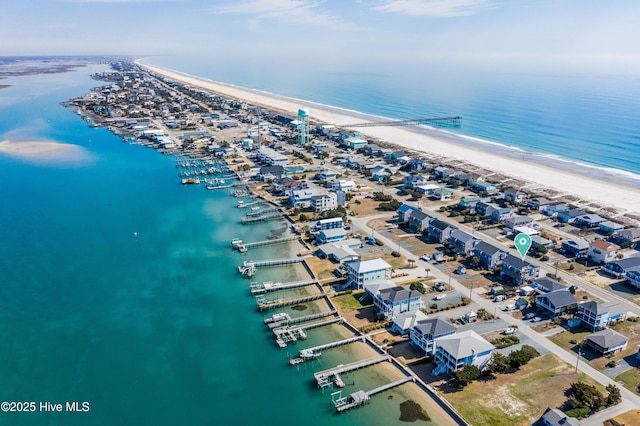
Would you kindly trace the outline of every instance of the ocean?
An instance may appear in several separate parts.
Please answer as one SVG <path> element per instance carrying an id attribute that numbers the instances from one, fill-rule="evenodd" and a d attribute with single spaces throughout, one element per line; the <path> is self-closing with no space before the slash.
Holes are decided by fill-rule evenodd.
<path id="1" fill-rule="evenodd" d="M 553 70 L 537 74 L 505 69 L 491 70 L 445 63 L 434 63 L 427 65 L 398 64 L 393 67 L 375 68 L 346 63 L 342 66 L 324 68 L 285 64 L 257 66 L 246 60 L 238 64 L 218 64 L 214 57 L 164 56 L 144 59 L 147 63 L 222 82 L 392 119 L 408 119 L 445 116 L 462 116 L 460 127 L 436 129 L 438 135 L 452 142 L 471 145 L 507 155 L 571 170 L 577 170 L 587 175 L 623 179 L 640 189 L 640 164 L 636 158 L 640 150 L 640 77 L 623 73 L 611 74 L 595 74 L 586 70 L 578 75 Z"/>
<path id="2" fill-rule="evenodd" d="M 93 128 L 59 103 L 101 84 L 88 77 L 105 66 L 89 66 L 68 73 L 14 77 L 2 81 L 13 86 L 0 91 L 0 140 L 51 140 L 75 146 L 62 156 L 38 159 L 0 154 L 0 281 L 3 291 L 0 300 L 0 401 L 56 404 L 87 403 L 88 412 L 46 412 L 0 413 L 0 423 L 11 425 L 179 425 L 386 425 L 399 423 L 399 403 L 411 397 L 404 386 L 374 399 L 367 407 L 337 416 L 327 395 L 317 390 L 310 371 L 356 360 L 357 346 L 329 351 L 320 364 L 305 371 L 288 365 L 288 356 L 300 347 L 278 350 L 248 292 L 249 281 L 241 278 L 235 267 L 246 259 L 292 256 L 287 246 L 256 250 L 245 256 L 231 251 L 230 240 L 237 237 L 249 241 L 262 240 L 281 227 L 284 222 L 242 227 L 235 199 L 226 191 L 207 191 L 203 186 L 181 186 L 174 158 L 141 146 L 128 145 L 104 128 Z M 257 281 L 305 279 L 300 267 L 258 272 Z M 303 347 L 343 337 L 344 330 L 333 326 L 312 331 Z M 357 373 L 352 382 L 367 389 L 386 383 L 378 371 Z M 440 424 L 435 408 L 424 407 L 434 420 L 415 424 Z"/>

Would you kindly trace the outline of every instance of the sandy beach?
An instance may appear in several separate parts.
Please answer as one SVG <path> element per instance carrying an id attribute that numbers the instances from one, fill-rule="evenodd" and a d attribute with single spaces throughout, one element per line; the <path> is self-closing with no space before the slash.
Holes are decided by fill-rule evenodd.
<path id="1" fill-rule="evenodd" d="M 443 140 L 423 133 L 410 127 L 378 127 L 357 128 L 365 136 L 379 139 L 414 151 L 441 156 L 445 158 L 458 159 L 515 179 L 534 183 L 564 194 L 571 194 L 598 207 L 611 207 L 624 210 L 630 213 L 640 214 L 640 186 L 637 181 L 622 179 L 602 178 L 578 174 L 570 167 L 554 167 L 502 155 L 467 145 Z M 362 122 L 362 116 L 357 113 L 324 106 L 314 103 L 285 97 L 211 81 L 169 70 L 136 62 L 149 70 L 170 79 L 236 99 L 243 100 L 251 104 L 278 110 L 295 115 L 301 106 L 309 107 L 312 121 L 328 123 L 340 126 Z M 560 196 L 557 201 L 563 201 Z"/>
<path id="2" fill-rule="evenodd" d="M 48 157 L 62 154 L 70 150 L 74 146 L 69 144 L 63 144 L 51 141 L 14 141 L 6 140 L 0 143 L 0 153 L 4 153 L 14 155 L 34 157 Z"/>

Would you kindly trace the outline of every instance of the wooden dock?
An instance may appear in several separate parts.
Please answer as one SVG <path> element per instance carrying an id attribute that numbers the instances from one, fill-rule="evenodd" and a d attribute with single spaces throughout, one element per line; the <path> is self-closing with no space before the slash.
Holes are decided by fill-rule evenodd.
<path id="1" fill-rule="evenodd" d="M 291 264 L 300 263 L 305 260 L 301 257 L 297 257 L 295 258 L 275 259 L 260 261 L 244 261 L 242 265 L 238 266 L 238 271 L 242 274 L 251 277 L 257 272 L 257 268 L 264 267 L 282 266 Z"/>
<path id="2" fill-rule="evenodd" d="M 242 217 L 241 220 L 242 224 L 250 224 L 257 223 L 274 220 L 281 219 L 284 217 L 281 213 L 275 213 L 273 214 L 269 214 L 253 217 Z"/>
<path id="3" fill-rule="evenodd" d="M 301 237 L 295 236 L 288 237 L 275 239 L 256 241 L 258 242 L 245 243 L 240 239 L 234 239 L 231 241 L 232 249 L 237 250 L 242 253 L 247 251 L 249 249 L 268 246 L 282 244 L 298 240 Z"/>
<path id="4" fill-rule="evenodd" d="M 308 280 L 306 281 L 289 282 L 285 283 L 277 282 L 278 283 L 269 282 L 259 283 L 255 282 L 250 284 L 250 291 L 252 295 L 264 294 L 270 292 L 292 289 L 309 286 L 310 285 L 317 285 L 319 281 L 315 280 Z"/>
<path id="5" fill-rule="evenodd" d="M 278 308 L 297 305 L 303 303 L 314 301 L 325 297 L 325 294 L 319 294 L 315 295 L 306 296 L 292 299 L 279 299 L 271 301 L 261 300 L 257 300 L 257 307 L 259 311 L 261 311 Z"/>
<path id="6" fill-rule="evenodd" d="M 307 350 L 316 351 L 320 351 L 337 347 L 349 344 L 358 341 L 365 342 L 365 336 L 358 336 L 349 338 L 338 341 L 331 342 L 327 344 L 315 346 L 316 347 L 307 348 Z"/>
<path id="7" fill-rule="evenodd" d="M 318 386 L 319 387 L 324 387 L 328 379 L 336 374 L 340 375 L 349 372 L 364 368 L 386 361 L 390 360 L 390 355 L 384 355 L 377 357 L 363 360 L 339 366 L 319 372 L 313 374 Z"/>
<path id="8" fill-rule="evenodd" d="M 279 208 L 271 207 L 273 208 L 260 209 L 253 211 L 247 212 L 245 216 L 248 217 L 253 217 L 271 214 L 274 213 L 280 213 L 280 209 Z"/>
<path id="9" fill-rule="evenodd" d="M 273 317 L 265 319 L 265 323 L 269 329 L 273 329 L 284 326 L 289 325 L 310 321 L 323 318 L 337 314 L 338 313 L 334 310 L 331 311 L 318 313 L 295 318 L 290 318 L 288 314 L 284 314 L 286 317 L 278 321 L 274 321 Z"/>
<path id="10" fill-rule="evenodd" d="M 398 380 L 367 391 L 360 390 L 351 394 L 348 398 L 346 397 L 340 398 L 333 400 L 337 412 L 340 413 L 353 408 L 359 407 L 367 403 L 371 397 L 377 394 L 391 389 L 411 381 L 415 382 L 415 377 L 411 376 L 407 376 Z M 340 375 L 335 373 L 336 381 L 338 387 L 341 387 L 338 382 Z"/>

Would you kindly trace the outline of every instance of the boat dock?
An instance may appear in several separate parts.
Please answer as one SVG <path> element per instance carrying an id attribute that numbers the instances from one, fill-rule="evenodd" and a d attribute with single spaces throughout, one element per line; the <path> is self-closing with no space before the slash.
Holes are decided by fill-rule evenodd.
<path id="1" fill-rule="evenodd" d="M 241 200 L 242 201 L 238 201 L 237 206 L 237 207 L 242 209 L 243 208 L 261 205 L 262 204 L 268 204 L 268 202 L 264 200 L 259 200 L 247 203 L 243 203 L 245 202 Z"/>
<path id="2" fill-rule="evenodd" d="M 332 399 L 337 412 L 340 413 L 366 404 L 370 399 L 374 395 L 391 389 L 401 385 L 410 381 L 415 381 L 415 377 L 411 376 L 408 376 L 403 378 L 368 391 L 360 390 L 349 395 L 349 397 L 340 397 L 336 399 Z M 339 375 L 336 375 L 336 382 L 338 387 L 343 387 L 338 384 Z M 332 397 L 336 395 L 341 395 L 341 390 L 332 394 Z"/>
<path id="3" fill-rule="evenodd" d="M 294 343 L 298 340 L 305 340 L 307 336 L 303 329 L 296 327 L 294 328 L 284 327 L 274 331 L 276 342 L 280 348 L 286 347 L 288 343 Z"/>
<path id="4" fill-rule="evenodd" d="M 282 214 L 278 212 L 279 213 L 268 214 L 259 216 L 251 217 L 242 217 L 241 220 L 242 224 L 250 224 L 268 221 L 274 220 L 281 219 L 283 218 Z"/>
<path id="5" fill-rule="evenodd" d="M 358 361 L 328 369 L 320 372 L 314 373 L 314 379 L 316 380 L 317 386 L 323 388 L 331 385 L 331 377 L 337 374 L 338 375 L 349 372 L 368 367 L 391 359 L 390 355 L 383 355 L 378 357 Z"/>
<path id="6" fill-rule="evenodd" d="M 272 282 L 266 282 L 262 283 L 254 282 L 250 284 L 250 291 L 252 295 L 256 295 L 276 291 L 292 289 L 309 286 L 310 285 L 318 284 L 318 280 L 310 280 L 308 281 L 303 281 L 283 283 L 279 282 L 274 283 Z"/>
<path id="7" fill-rule="evenodd" d="M 311 321 L 317 319 L 323 318 L 337 314 L 337 311 L 333 310 L 332 311 L 313 314 L 295 318 L 292 319 L 288 314 L 284 313 L 276 314 L 273 316 L 264 320 L 269 329 L 273 329 L 284 326 L 288 325 L 297 324 L 302 322 Z"/>
<path id="8" fill-rule="evenodd" d="M 327 344 L 317 346 L 305 349 L 306 350 L 317 352 L 349 344 L 355 342 L 360 341 L 365 342 L 365 336 L 357 336 L 355 337 L 349 338 L 338 341 L 331 342 Z"/>
<path id="9" fill-rule="evenodd" d="M 249 243 L 245 243 L 240 239 L 234 239 L 231 241 L 232 249 L 238 250 L 239 252 L 243 253 L 248 251 L 248 249 L 260 247 L 282 244 L 298 240 L 301 237 L 295 236 L 289 237 L 265 240 Z"/>
<path id="10" fill-rule="evenodd" d="M 291 299 L 277 299 L 272 301 L 268 301 L 263 296 L 256 299 L 257 307 L 260 311 L 279 308 L 284 307 L 296 305 L 303 303 L 314 301 L 325 297 L 324 293 Z"/>
<path id="11" fill-rule="evenodd" d="M 267 215 L 274 213 L 280 213 L 280 209 L 276 207 L 267 208 L 263 209 L 259 207 L 254 207 L 251 209 L 253 210 L 246 213 L 246 217 L 248 218 L 260 216 Z M 257 209 L 255 210 L 252 209 Z"/>
<path id="12" fill-rule="evenodd" d="M 295 258 L 275 259 L 259 261 L 244 261 L 242 265 L 238 266 L 238 271 L 242 274 L 251 277 L 257 272 L 257 268 L 264 267 L 281 266 L 304 262 L 302 257 L 297 257 Z"/>

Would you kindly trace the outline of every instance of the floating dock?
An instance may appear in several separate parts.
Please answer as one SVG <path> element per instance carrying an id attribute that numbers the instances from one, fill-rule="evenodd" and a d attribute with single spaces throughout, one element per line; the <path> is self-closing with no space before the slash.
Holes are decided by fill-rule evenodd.
<path id="1" fill-rule="evenodd" d="M 294 343 L 298 340 L 304 340 L 307 338 L 306 334 L 303 329 L 298 327 L 294 328 L 285 327 L 273 331 L 276 339 L 276 342 L 280 348 L 286 347 L 288 343 Z"/>
<path id="2" fill-rule="evenodd" d="M 313 374 L 318 387 L 325 387 L 331 384 L 330 378 L 335 375 L 338 374 L 338 375 L 349 372 L 364 368 L 386 361 L 390 361 L 391 359 L 390 355 L 384 355 L 377 357 L 363 360 L 339 366 L 319 372 Z"/>

